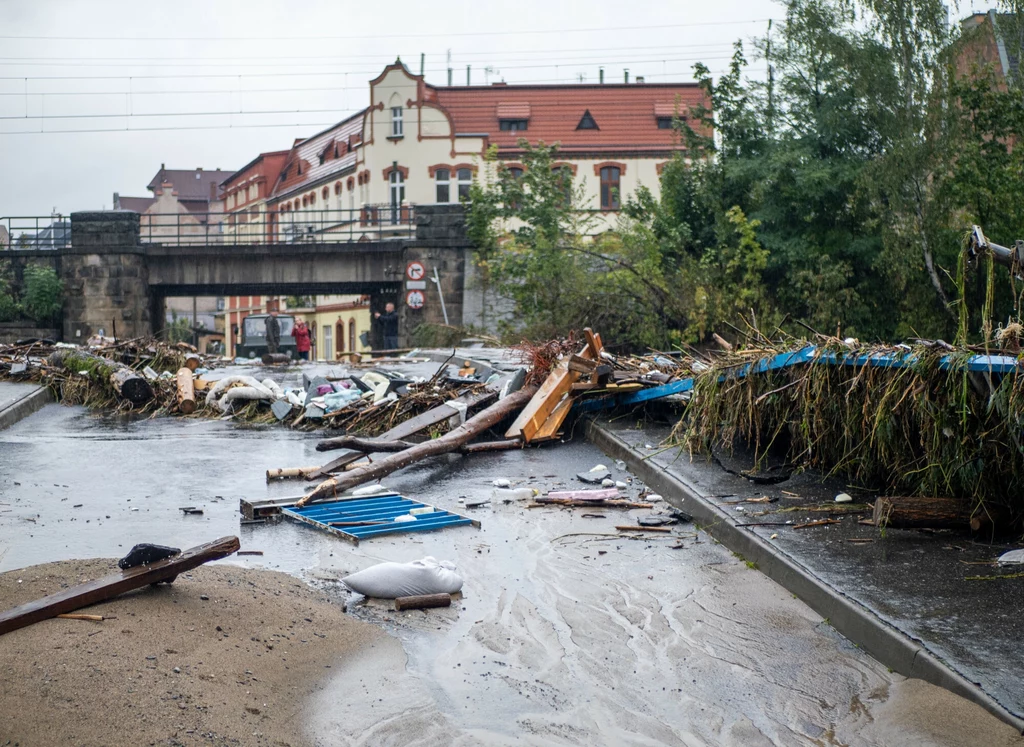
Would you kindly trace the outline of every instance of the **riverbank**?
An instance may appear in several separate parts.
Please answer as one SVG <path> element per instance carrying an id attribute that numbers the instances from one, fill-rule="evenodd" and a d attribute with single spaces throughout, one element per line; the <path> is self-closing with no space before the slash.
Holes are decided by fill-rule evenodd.
<path id="1" fill-rule="evenodd" d="M 0 641 L 0 744 L 43 745 L 72 744 L 87 747 L 154 745 L 273 745 L 277 747 L 312 744 L 305 735 L 306 705 L 355 653 L 382 671 L 402 672 L 405 664 L 401 646 L 377 627 L 345 614 L 342 603 L 285 574 L 216 564 L 180 576 L 172 585 L 144 589 L 81 611 L 115 617 L 101 622 L 53 619 L 4 635 Z M 13 606 L 112 571 L 115 561 L 87 560 L 50 563 L 0 574 L 0 609 Z"/>

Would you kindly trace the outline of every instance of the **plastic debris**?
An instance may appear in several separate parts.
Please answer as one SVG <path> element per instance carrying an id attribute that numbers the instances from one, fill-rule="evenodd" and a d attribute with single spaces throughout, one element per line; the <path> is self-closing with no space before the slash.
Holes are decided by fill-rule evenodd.
<path id="1" fill-rule="evenodd" d="M 509 488 L 511 485 L 511 481 L 506 478 L 500 478 L 493 480 L 492 485 L 497 488 Z"/>
<path id="2" fill-rule="evenodd" d="M 853 501 L 852 496 L 846 493 L 841 493 L 835 496 L 835 502 L 840 503 L 848 503 Z"/>
<path id="3" fill-rule="evenodd" d="M 1005 553 L 998 558 L 997 562 L 1000 564 L 1024 564 L 1024 549 L 1017 549 Z"/>

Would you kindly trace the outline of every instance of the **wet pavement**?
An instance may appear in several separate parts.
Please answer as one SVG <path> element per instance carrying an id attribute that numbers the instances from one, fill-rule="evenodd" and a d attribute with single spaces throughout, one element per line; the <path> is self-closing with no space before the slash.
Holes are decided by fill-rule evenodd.
<path id="1" fill-rule="evenodd" d="M 187 547 L 222 535 L 239 534 L 243 548 L 265 553 L 222 562 L 287 571 L 331 591 L 350 613 L 388 630 L 402 642 L 408 658 L 404 671 L 383 669 L 370 652 L 345 663 L 309 710 L 308 729 L 316 744 L 822 745 L 827 744 L 1020 744 L 1006 725 L 943 690 L 895 675 L 839 635 L 806 606 L 692 526 L 680 524 L 671 534 L 632 539 L 616 535 L 615 524 L 632 524 L 644 510 L 527 508 L 520 502 L 463 510 L 457 499 L 491 496 L 493 478 L 506 477 L 522 488 L 582 487 L 573 476 L 599 462 L 610 466 L 616 480 L 630 477 L 594 447 L 581 441 L 528 450 L 462 457 L 450 455 L 408 468 L 383 482 L 410 497 L 481 519 L 482 526 L 367 540 L 356 546 L 291 521 L 240 526 L 238 499 L 297 495 L 302 483 L 265 483 L 266 468 L 322 463 L 314 435 L 275 428 L 241 428 L 228 421 L 161 419 L 130 422 L 97 417 L 77 408 L 50 405 L 0 435 L 0 571 L 67 558 L 118 556 L 142 540 Z M 446 610 L 394 612 L 390 605 L 343 593 L 337 578 L 381 561 L 408 561 L 429 555 L 454 561 L 467 581 L 461 601 Z M 200 506 L 204 515 L 183 515 L 181 506 Z"/>
<path id="2" fill-rule="evenodd" d="M 38 386 L 34 384 L 11 382 L 0 382 L 0 412 L 19 401 L 26 396 L 36 390 Z"/>
<path id="3" fill-rule="evenodd" d="M 656 466 L 679 476 L 742 524 L 768 524 L 746 528 L 806 568 L 815 577 L 874 612 L 880 619 L 904 632 L 1019 718 L 1024 716 L 1024 685 L 1020 684 L 1024 663 L 1024 619 L 1019 615 L 1024 599 L 1024 578 L 1013 575 L 1020 567 L 994 567 L 993 561 L 1004 552 L 1022 545 L 977 541 L 962 533 L 874 528 L 858 522 L 871 516 L 869 510 L 845 516 L 806 508 L 843 509 L 834 496 L 845 491 L 861 506 L 874 501 L 877 493 L 809 472 L 795 474 L 776 484 L 756 484 L 725 471 L 722 465 L 736 472 L 751 466 L 748 459 L 720 455 L 721 466 L 699 455 L 693 459 L 677 448 L 666 449 L 659 444 L 670 435 L 670 427 L 646 424 L 642 431 L 607 422 L 604 426 Z M 796 530 L 791 525 L 831 517 L 839 523 Z M 772 498 L 769 504 L 737 503 L 744 498 Z"/>

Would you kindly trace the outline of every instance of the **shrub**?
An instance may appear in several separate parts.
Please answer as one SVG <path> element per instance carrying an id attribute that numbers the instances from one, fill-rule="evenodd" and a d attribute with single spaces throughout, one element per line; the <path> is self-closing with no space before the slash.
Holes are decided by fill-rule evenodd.
<path id="1" fill-rule="evenodd" d="M 26 314 L 38 323 L 43 324 L 52 324 L 59 321 L 63 303 L 63 288 L 62 283 L 54 270 L 48 267 L 29 265 L 24 272 L 24 285 L 22 295 L 22 306 Z"/>

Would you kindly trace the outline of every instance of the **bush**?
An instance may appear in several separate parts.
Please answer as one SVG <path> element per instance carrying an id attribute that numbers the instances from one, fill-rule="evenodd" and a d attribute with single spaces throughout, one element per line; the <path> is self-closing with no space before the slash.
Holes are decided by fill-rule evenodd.
<path id="1" fill-rule="evenodd" d="M 17 300 L 11 292 L 8 283 L 4 280 L 0 278 L 0 322 L 12 321 L 20 316 L 21 312 L 21 307 Z"/>
<path id="2" fill-rule="evenodd" d="M 24 272 L 24 286 L 22 294 L 22 306 L 25 313 L 39 324 L 54 324 L 60 321 L 60 315 L 63 305 L 63 286 L 56 272 L 52 268 L 29 265 Z"/>

